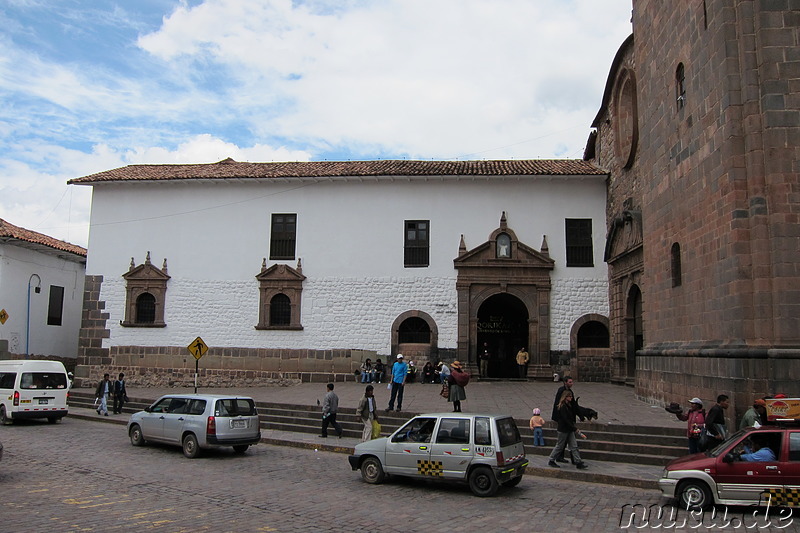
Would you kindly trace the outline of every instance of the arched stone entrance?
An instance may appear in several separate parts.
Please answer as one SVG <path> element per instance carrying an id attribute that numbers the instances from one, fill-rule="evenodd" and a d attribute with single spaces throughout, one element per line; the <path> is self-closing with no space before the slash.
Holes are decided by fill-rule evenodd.
<path id="1" fill-rule="evenodd" d="M 408 361 L 415 361 L 420 368 L 426 361 L 438 362 L 438 329 L 436 323 L 430 315 L 420 310 L 412 310 L 400 314 L 395 320 L 392 326 L 391 337 L 391 348 L 393 357 L 396 353 L 403 353 Z"/>
<path id="2" fill-rule="evenodd" d="M 571 350 L 574 355 L 571 371 L 572 377 L 580 381 L 610 382 L 612 368 L 611 361 L 609 322 L 607 317 L 597 314 L 587 314 L 577 320 L 571 328 L 570 337 Z"/>
<path id="3" fill-rule="evenodd" d="M 510 378 L 519 376 L 516 360 L 516 355 L 520 348 L 528 346 L 529 324 L 529 315 L 525 304 L 516 296 L 506 293 L 498 293 L 486 299 L 479 307 L 477 313 L 477 346 L 481 347 L 486 343 L 492 357 L 489 362 L 488 367 L 487 378 Z"/>
<path id="4" fill-rule="evenodd" d="M 458 273 L 456 287 L 458 295 L 458 359 L 465 363 L 473 374 L 478 375 L 477 351 L 486 341 L 495 361 L 489 373 L 490 377 L 517 377 L 515 357 L 520 347 L 526 346 L 530 355 L 528 377 L 551 378 L 552 374 L 549 362 L 550 348 L 550 272 L 554 267 L 554 261 L 550 258 L 546 240 L 542 241 L 541 252 L 519 241 L 507 224 L 504 212 L 498 228 L 490 235 L 489 240 L 470 250 L 466 246 L 463 235 L 459 249 L 459 257 L 453 261 Z"/>

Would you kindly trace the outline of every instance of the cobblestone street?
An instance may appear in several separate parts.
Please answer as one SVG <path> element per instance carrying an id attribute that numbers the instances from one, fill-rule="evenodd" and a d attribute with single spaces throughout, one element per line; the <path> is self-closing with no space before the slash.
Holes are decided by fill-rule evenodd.
<path id="1" fill-rule="evenodd" d="M 358 472 L 350 471 L 345 455 L 264 445 L 253 446 L 244 457 L 227 450 L 209 452 L 196 461 L 184 458 L 178 447 L 148 446 L 138 449 L 130 445 L 124 427 L 68 418 L 56 426 L 38 422 L 19 423 L 10 427 L 0 427 L 0 439 L 6 450 L 0 465 L 0 486 L 4 495 L 2 530 L 15 532 L 140 530 L 173 532 L 340 531 L 430 531 L 455 520 L 460 531 L 618 531 L 622 505 L 659 503 L 658 492 L 527 476 L 517 489 L 508 490 L 491 499 L 478 499 L 462 484 L 438 484 L 394 478 L 380 486 L 364 484 Z"/>

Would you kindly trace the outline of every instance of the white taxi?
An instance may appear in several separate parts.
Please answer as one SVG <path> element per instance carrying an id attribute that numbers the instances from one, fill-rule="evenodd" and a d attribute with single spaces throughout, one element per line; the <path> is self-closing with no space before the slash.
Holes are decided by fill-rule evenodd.
<path id="1" fill-rule="evenodd" d="M 513 487 L 520 483 L 528 463 L 525 454 L 521 436 L 513 418 L 508 415 L 499 415 L 464 413 L 433 413 L 416 416 L 390 436 L 365 442 L 356 446 L 353 454 L 348 459 L 353 470 L 360 470 L 364 481 L 374 484 L 381 483 L 390 474 L 430 479 L 467 481 L 474 495 L 483 497 L 495 495 L 500 486 Z"/>

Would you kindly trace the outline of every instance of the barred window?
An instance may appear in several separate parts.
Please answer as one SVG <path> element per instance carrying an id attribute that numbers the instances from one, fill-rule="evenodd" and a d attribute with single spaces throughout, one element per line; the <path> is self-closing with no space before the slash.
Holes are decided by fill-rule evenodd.
<path id="1" fill-rule="evenodd" d="M 156 298 L 151 294 L 146 292 L 139 295 L 136 301 L 136 323 L 143 324 L 150 324 L 155 322 L 156 308 Z"/>
<path id="2" fill-rule="evenodd" d="M 431 333 L 430 327 L 424 319 L 417 317 L 410 317 L 402 322 L 398 329 L 398 343 L 430 343 Z"/>
<path id="3" fill-rule="evenodd" d="M 565 219 L 566 243 L 566 263 L 568 267 L 590 267 L 594 266 L 593 259 L 592 227 L 592 219 Z"/>
<path id="4" fill-rule="evenodd" d="M 429 220 L 407 220 L 405 223 L 405 232 L 404 263 L 404 267 L 425 267 L 429 266 Z"/>
<path id="5" fill-rule="evenodd" d="M 288 296 L 281 294 L 277 294 L 270 300 L 270 326 L 283 326 L 291 324 L 291 302 Z"/>
<path id="6" fill-rule="evenodd" d="M 277 260 L 287 260 L 295 258 L 296 233 L 297 214 L 272 214 L 272 220 L 270 250 L 270 259 Z"/>

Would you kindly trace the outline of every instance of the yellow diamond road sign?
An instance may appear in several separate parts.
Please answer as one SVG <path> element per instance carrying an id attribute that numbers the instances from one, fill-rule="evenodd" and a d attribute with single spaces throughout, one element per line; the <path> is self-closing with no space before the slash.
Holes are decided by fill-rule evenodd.
<path id="1" fill-rule="evenodd" d="M 197 337 L 187 348 L 192 355 L 198 360 L 208 351 L 208 347 L 200 337 Z"/>
<path id="2" fill-rule="evenodd" d="M 9 316 L 5 309 L 1 309 L 3 310 L 0 310 L 0 324 L 6 324 L 4 323 L 8 320 Z"/>

